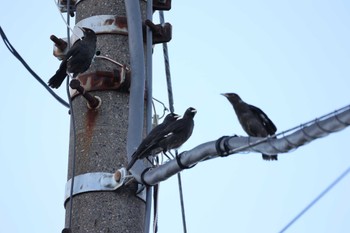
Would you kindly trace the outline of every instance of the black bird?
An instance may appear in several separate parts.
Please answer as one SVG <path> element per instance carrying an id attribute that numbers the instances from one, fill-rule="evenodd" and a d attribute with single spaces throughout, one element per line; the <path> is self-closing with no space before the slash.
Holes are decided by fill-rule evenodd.
<path id="1" fill-rule="evenodd" d="M 192 134 L 194 127 L 194 121 L 193 119 L 197 111 L 195 108 L 191 107 L 185 111 L 184 116 L 180 119 L 174 122 L 166 127 L 163 132 L 163 135 L 159 135 L 159 137 L 154 141 L 156 146 L 157 147 L 161 148 L 164 154 L 168 151 L 172 149 L 176 149 L 178 148 L 187 141 Z"/>
<path id="2" fill-rule="evenodd" d="M 53 88 L 58 88 L 62 83 L 67 75 L 67 72 L 72 73 L 74 78 L 80 73 L 85 72 L 90 66 L 93 58 L 95 54 L 97 37 L 94 31 L 88 28 L 82 27 L 84 28 L 80 28 L 84 34 L 83 38 L 79 41 L 78 41 L 70 48 L 65 57 L 62 61 L 59 68 L 54 76 L 48 81 L 48 85 Z"/>
<path id="3" fill-rule="evenodd" d="M 150 155 L 152 153 L 150 153 L 146 150 L 152 142 L 155 137 L 159 134 L 170 124 L 177 120 L 180 116 L 174 113 L 169 113 L 165 118 L 162 123 L 153 128 L 149 133 L 143 140 L 136 150 L 133 154 L 127 168 L 128 171 L 134 164 L 137 160 L 138 159 L 142 159 Z"/>
<path id="4" fill-rule="evenodd" d="M 193 119 L 197 111 L 197 110 L 191 107 L 185 111 L 184 116 L 180 119 L 172 122 L 166 125 L 166 127 L 159 131 L 147 140 L 150 140 L 147 147 L 146 147 L 138 154 L 132 156 L 137 158 L 135 160 L 140 158 L 140 159 L 144 158 L 148 156 L 157 154 L 161 152 L 165 154 L 168 150 L 175 149 L 179 147 L 188 140 L 192 133 L 194 127 L 194 123 Z M 127 168 L 129 168 L 133 165 L 130 163 Z"/>
<path id="5" fill-rule="evenodd" d="M 240 123 L 242 127 L 249 136 L 256 137 L 266 137 L 270 135 L 274 135 L 277 130 L 276 126 L 274 124 L 262 110 L 257 107 L 248 104 L 243 101 L 237 94 L 233 93 L 225 93 L 221 95 L 226 97 L 232 105 L 234 109 Z M 270 155 L 262 154 L 262 158 L 265 160 L 277 160 L 277 155 Z"/>

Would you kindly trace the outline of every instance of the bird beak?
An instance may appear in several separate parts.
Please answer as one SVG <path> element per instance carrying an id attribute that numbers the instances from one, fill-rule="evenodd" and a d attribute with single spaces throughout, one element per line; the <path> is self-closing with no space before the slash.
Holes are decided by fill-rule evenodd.
<path id="1" fill-rule="evenodd" d="M 181 116 L 177 114 L 173 117 L 176 119 L 180 118 Z"/>
<path id="2" fill-rule="evenodd" d="M 227 93 L 222 93 L 220 94 L 226 97 L 228 97 Z"/>
<path id="3" fill-rule="evenodd" d="M 191 111 L 192 112 L 196 113 L 197 111 L 197 110 L 193 108 Z"/>

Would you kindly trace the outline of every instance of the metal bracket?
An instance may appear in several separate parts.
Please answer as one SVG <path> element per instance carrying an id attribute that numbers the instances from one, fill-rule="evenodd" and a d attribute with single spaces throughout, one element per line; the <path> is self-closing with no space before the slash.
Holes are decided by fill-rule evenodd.
<path id="1" fill-rule="evenodd" d="M 110 90 L 117 90 L 123 92 L 129 91 L 131 74 L 130 73 L 131 71 L 125 66 L 119 68 L 112 71 L 98 71 L 86 73 L 78 75 L 77 79 L 79 80 L 82 87 L 84 88 L 85 92 L 93 91 Z M 78 90 L 70 89 L 71 98 L 73 98 L 79 94 Z"/>
<path id="2" fill-rule="evenodd" d="M 171 0 L 153 0 L 153 10 L 157 10 L 168 11 L 171 9 Z"/>
<path id="3" fill-rule="evenodd" d="M 145 202 L 146 202 L 146 189 L 144 185 L 140 184 L 138 184 L 138 189 L 136 193 L 136 196 Z"/>
<path id="4" fill-rule="evenodd" d="M 83 36 L 83 32 L 77 27 L 84 27 L 91 28 L 97 34 L 111 34 L 128 35 L 127 25 L 127 21 L 126 17 L 123 17 L 115 15 L 95 15 L 97 16 L 92 16 L 84 19 L 80 21 L 74 26 L 73 33 L 70 40 L 72 46 L 79 38 Z M 67 41 L 67 38 L 63 38 L 59 39 L 55 36 L 51 36 L 51 40 L 55 42 L 53 54 L 61 60 L 65 55 L 69 49 L 62 50 L 62 46 L 61 44 Z"/>
<path id="5" fill-rule="evenodd" d="M 114 15 L 96 15 L 84 19 L 80 21 L 74 26 L 73 33 L 70 40 L 70 44 L 73 45 L 77 40 L 83 36 L 83 33 L 79 27 L 84 27 L 91 28 L 97 34 L 109 34 L 128 35 L 127 21 L 126 17 Z M 153 37 L 153 44 L 164 43 L 169 42 L 172 37 L 172 26 L 170 23 L 160 24 L 155 25 L 151 21 L 147 20 L 143 26 L 144 41 L 146 41 L 146 25 L 151 28 Z M 54 42 L 54 47 L 53 52 L 54 56 L 61 60 L 63 59 L 68 51 L 67 44 L 67 38 L 58 38 L 53 35 L 49 38 Z"/>
<path id="6" fill-rule="evenodd" d="M 171 0 L 153 0 L 153 10 L 158 10 L 169 11 L 171 8 Z M 61 12 L 63 13 L 67 12 L 67 0 L 59 0 L 58 2 L 58 6 Z M 76 5 L 83 1 L 84 0 L 71 0 L 71 12 L 75 12 L 76 10 Z"/>
<path id="7" fill-rule="evenodd" d="M 124 183 L 127 172 L 125 168 L 121 168 L 115 173 L 98 172 L 92 173 L 87 173 L 76 176 L 74 178 L 73 196 L 83 193 L 87 192 L 104 191 L 113 191 L 121 187 Z M 65 191 L 65 198 L 64 196 L 65 204 L 69 200 L 71 191 L 71 185 L 72 179 L 67 181 Z"/>
<path id="8" fill-rule="evenodd" d="M 170 23 L 158 24 L 157 25 L 153 23 L 153 22 L 149 20 L 145 20 L 145 23 L 143 27 L 143 39 L 145 43 L 146 41 L 146 26 L 148 26 L 151 30 L 153 32 L 152 34 L 153 44 L 164 43 L 165 43 L 169 42 L 172 38 L 172 26 Z"/>
<path id="9" fill-rule="evenodd" d="M 59 0 L 57 4 L 57 5 L 62 13 L 68 12 L 67 11 L 67 0 Z M 70 13 L 74 13 L 76 10 L 76 4 L 77 0 L 71 0 L 70 3 Z"/>

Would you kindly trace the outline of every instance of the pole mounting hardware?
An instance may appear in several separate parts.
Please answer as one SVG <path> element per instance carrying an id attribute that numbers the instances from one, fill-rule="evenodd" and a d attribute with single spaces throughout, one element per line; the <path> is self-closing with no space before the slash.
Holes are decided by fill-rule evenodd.
<path id="1" fill-rule="evenodd" d="M 85 91 L 85 90 L 81 85 L 79 80 L 78 79 L 74 79 L 70 81 L 70 84 L 69 84 L 72 89 L 76 90 L 87 100 L 87 104 L 88 108 L 93 109 L 94 109 L 98 108 L 101 104 L 101 98 L 97 96 L 93 96 Z"/>
<path id="2" fill-rule="evenodd" d="M 126 177 L 127 172 L 125 168 L 121 168 L 114 173 L 99 172 L 87 173 L 76 176 L 74 178 L 73 196 L 84 193 L 88 192 L 105 191 L 114 191 L 123 185 Z M 64 202 L 66 204 L 70 197 L 71 189 L 71 185 L 72 179 L 69 179 L 66 184 Z"/>
<path id="3" fill-rule="evenodd" d="M 55 35 L 51 35 L 50 38 L 54 43 L 54 56 L 56 56 L 59 60 L 63 60 L 65 56 L 66 52 L 67 54 L 68 48 L 67 50 L 68 45 L 67 41 L 61 38 L 57 38 Z"/>
<path id="4" fill-rule="evenodd" d="M 59 0 L 57 4 L 58 7 L 62 13 L 68 12 L 67 11 L 67 0 Z M 70 3 L 70 14 L 73 18 L 74 15 L 75 10 L 76 12 L 76 6 L 77 0 L 71 0 Z"/>
<path id="5" fill-rule="evenodd" d="M 84 19 L 80 21 L 74 26 L 72 35 L 70 39 L 71 46 L 78 40 L 83 36 L 83 33 L 79 27 L 84 27 L 92 29 L 97 35 L 102 34 L 114 34 L 126 36 L 128 35 L 127 25 L 127 21 L 126 17 L 122 16 L 114 15 L 96 15 Z M 65 56 L 68 49 L 63 49 L 62 51 L 60 44 L 67 41 L 67 38 L 58 39 L 55 35 L 53 39 L 52 35 L 50 38 L 54 41 L 54 45 L 53 52 L 54 56 L 62 60 Z"/>
<path id="6" fill-rule="evenodd" d="M 151 29 L 152 33 L 153 44 L 164 43 L 165 43 L 169 42 L 172 38 L 172 26 L 170 23 L 158 24 L 157 25 L 152 22 L 152 21 L 147 19 L 146 21 L 145 19 L 145 25 L 147 26 Z M 143 34 L 144 36 L 144 41 L 146 41 L 146 36 L 145 38 L 146 32 L 145 34 L 146 27 L 143 28 L 144 32 Z"/>
<path id="7" fill-rule="evenodd" d="M 153 0 L 153 10 L 157 10 L 168 11 L 171 9 L 171 0 Z"/>

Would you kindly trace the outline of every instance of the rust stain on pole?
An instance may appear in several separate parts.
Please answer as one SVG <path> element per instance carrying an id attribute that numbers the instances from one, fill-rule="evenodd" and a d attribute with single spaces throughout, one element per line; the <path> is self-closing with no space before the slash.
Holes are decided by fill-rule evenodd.
<path id="1" fill-rule="evenodd" d="M 86 113 L 85 119 L 86 133 L 84 136 L 83 148 L 87 154 L 90 149 L 90 146 L 92 142 L 93 132 L 98 114 L 98 110 L 92 109 L 88 109 L 88 110 Z"/>

